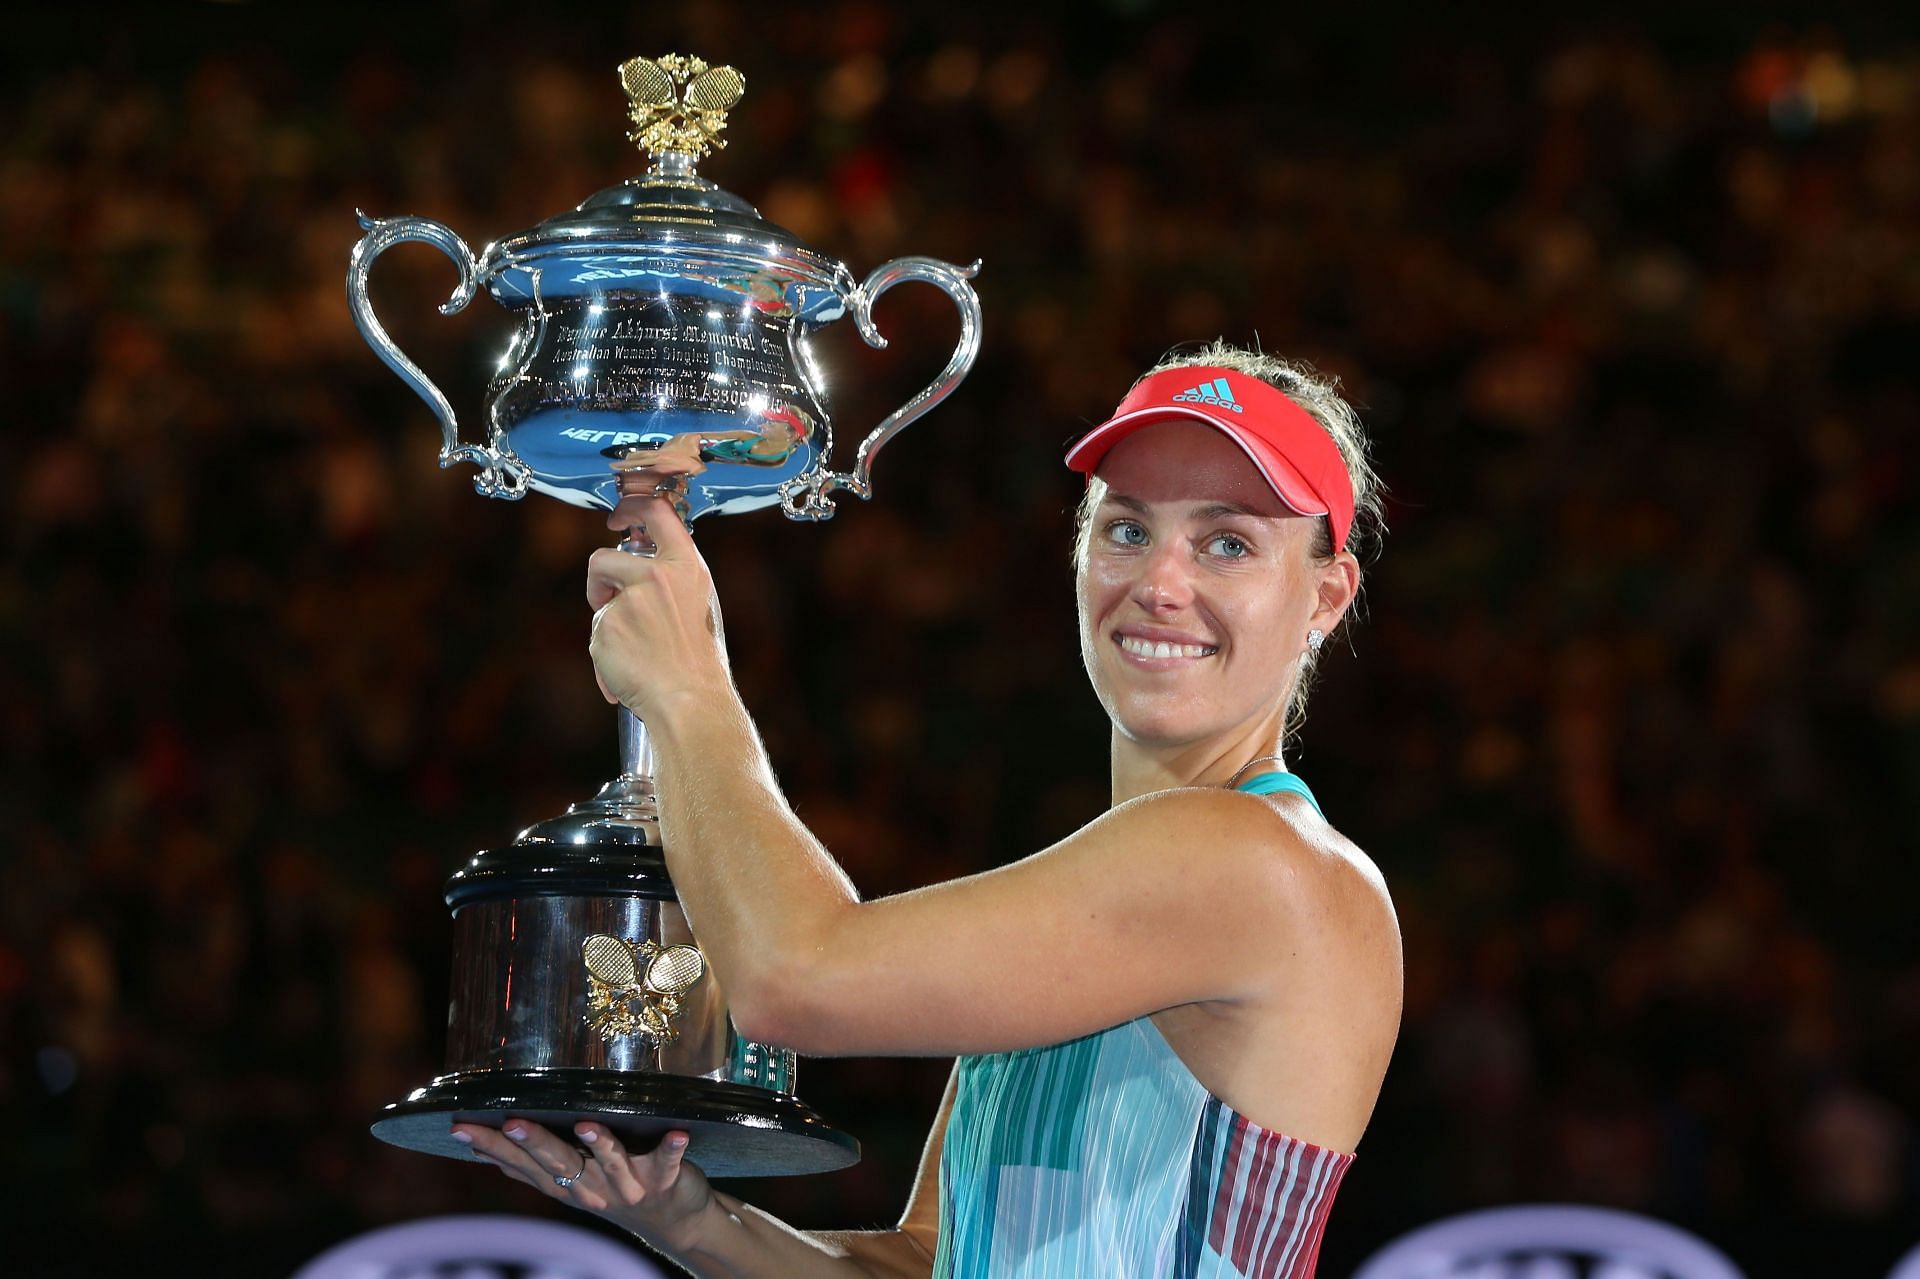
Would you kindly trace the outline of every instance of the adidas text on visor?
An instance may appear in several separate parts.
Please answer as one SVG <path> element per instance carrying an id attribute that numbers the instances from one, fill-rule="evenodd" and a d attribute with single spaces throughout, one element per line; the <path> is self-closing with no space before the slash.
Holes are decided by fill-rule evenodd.
<path id="1" fill-rule="evenodd" d="M 1275 387 L 1237 371 L 1207 366 L 1184 366 L 1165 370 L 1140 380 L 1111 416 L 1072 445 L 1064 459 L 1070 468 L 1091 476 L 1109 451 L 1122 439 L 1145 426 L 1186 417 L 1217 427 L 1241 447 L 1284 503 L 1300 515 L 1327 517 L 1334 549 L 1343 551 L 1354 514 L 1351 478 L 1337 444 L 1319 422 Z"/>

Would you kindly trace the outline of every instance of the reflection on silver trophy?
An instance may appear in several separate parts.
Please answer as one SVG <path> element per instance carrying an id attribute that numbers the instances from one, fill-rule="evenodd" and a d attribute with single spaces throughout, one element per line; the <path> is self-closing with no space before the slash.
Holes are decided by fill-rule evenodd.
<path id="1" fill-rule="evenodd" d="M 940 402 L 968 372 L 978 351 L 980 312 L 968 269 L 916 256 L 885 263 L 862 280 L 694 172 L 745 91 L 735 69 L 671 54 L 621 65 L 635 141 L 651 156 L 647 173 L 596 193 L 574 209 L 473 252 L 451 228 L 426 218 L 363 219 L 346 286 L 355 321 L 374 351 L 430 406 L 442 426 L 441 464 L 473 463 L 480 494 L 517 500 L 531 489 L 588 509 L 613 510 L 625 471 L 643 470 L 687 520 L 778 505 L 793 520 L 828 519 L 837 489 L 868 498 L 872 460 L 894 434 Z M 454 1120 L 500 1124 L 509 1113 L 558 1127 L 591 1117 L 641 1142 L 674 1127 L 692 1134 L 689 1156 L 715 1176 L 826 1171 L 855 1161 L 859 1145 L 793 1097 L 794 1054 L 737 1036 L 722 992 L 676 902 L 662 854 L 645 725 L 621 711 L 622 774 L 566 813 L 528 827 L 510 846 L 479 853 L 448 882 L 455 932 L 447 1072 L 384 1111 L 373 1132 L 398 1145 L 453 1157 L 473 1157 L 447 1134 Z M 818 329 L 849 314 L 869 345 L 886 345 L 870 318 L 876 298 L 906 280 L 932 283 L 952 297 L 961 318 L 959 342 L 938 378 L 861 440 L 849 471 L 830 470 L 831 427 L 808 341 Z M 461 311 L 483 285 L 517 322 L 486 393 L 486 442 L 462 442 L 451 402 L 392 341 L 374 315 L 366 288 L 374 259 L 408 240 L 433 244 L 455 262 L 461 277 L 443 313 Z"/>

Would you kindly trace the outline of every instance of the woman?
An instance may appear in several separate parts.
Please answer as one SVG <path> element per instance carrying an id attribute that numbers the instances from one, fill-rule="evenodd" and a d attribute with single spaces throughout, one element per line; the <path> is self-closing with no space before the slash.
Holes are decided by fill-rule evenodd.
<path id="1" fill-rule="evenodd" d="M 618 1223 L 700 1275 L 1311 1275 L 1329 1205 L 1373 1109 L 1397 1032 L 1403 983 L 1397 919 L 1378 869 L 1324 820 L 1303 781 L 1285 770 L 1281 744 L 1299 717 L 1316 654 L 1355 601 L 1361 576 L 1353 546 L 1377 524 L 1379 500 L 1356 419 L 1331 385 L 1284 361 L 1217 345 L 1154 369 L 1066 458 L 1089 477 L 1074 553 L 1082 659 L 1111 721 L 1112 809 L 1055 847 L 985 874 L 867 903 L 789 808 L 729 676 L 710 579 L 686 532 L 656 497 L 629 499 L 612 523 L 652 514 L 657 557 L 598 551 L 589 569 L 593 659 L 604 690 L 645 718 L 654 735 L 664 840 L 678 891 L 745 1035 L 818 1055 L 958 1055 L 903 1221 L 890 1233 L 800 1233 L 708 1186 L 677 1135 L 636 1157 L 603 1125 L 580 1124 L 570 1140 L 515 1119 L 500 1132 L 465 1124 L 453 1130 L 514 1177 Z"/>

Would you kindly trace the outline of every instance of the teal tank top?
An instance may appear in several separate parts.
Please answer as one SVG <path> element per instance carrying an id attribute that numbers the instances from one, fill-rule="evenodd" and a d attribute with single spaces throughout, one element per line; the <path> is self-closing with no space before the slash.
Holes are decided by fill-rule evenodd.
<path id="1" fill-rule="evenodd" d="M 1311 1279 L 1333 1196 L 1354 1158 L 1255 1126 L 1210 1094 L 1188 1070 L 1148 1016 L 1073 1041 L 1031 1049 L 962 1057 L 940 1165 L 940 1229 L 933 1273 L 939 1279 L 1214 1279 L 1255 1275 L 1267 1279 Z M 1304 782 L 1291 773 L 1271 772 L 1243 781 L 1236 789 L 1256 794 L 1296 793 L 1315 803 Z"/>

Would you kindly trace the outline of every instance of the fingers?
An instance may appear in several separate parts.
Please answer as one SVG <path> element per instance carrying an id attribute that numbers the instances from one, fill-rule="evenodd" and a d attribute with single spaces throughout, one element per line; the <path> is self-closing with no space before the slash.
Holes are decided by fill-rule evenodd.
<path id="1" fill-rule="evenodd" d="M 519 1119 L 509 1118 L 501 1132 L 530 1157 L 556 1191 L 567 1191 L 580 1206 L 602 1210 L 609 1205 L 603 1193 L 604 1183 L 588 1176 L 592 1171 L 592 1159 L 572 1144 L 564 1141 L 544 1127 Z M 555 1177 L 568 1177 L 574 1184 L 560 1187 Z"/>
<path id="2" fill-rule="evenodd" d="M 683 515 L 688 501 L 687 483 L 684 476 L 659 477 L 657 472 L 648 472 L 646 484 L 636 483 L 636 475 L 622 475 L 619 502 L 606 518 L 609 529 L 624 532 L 638 525 L 645 525 L 650 518 L 665 519 L 665 515 L 657 515 L 648 503 L 656 499 L 665 499 L 679 515 Z"/>
<path id="3" fill-rule="evenodd" d="M 682 557 L 693 548 L 692 536 L 672 499 L 673 493 L 669 490 L 658 493 L 636 495 L 621 499 L 620 508 L 634 511 L 657 547 L 656 558 L 674 559 Z"/>
<path id="4" fill-rule="evenodd" d="M 662 1189 L 673 1185 L 680 1175 L 685 1152 L 689 1141 L 688 1133 L 680 1132 L 669 1132 L 647 1158 L 653 1166 L 649 1171 L 649 1181 Z"/>
<path id="5" fill-rule="evenodd" d="M 609 1207 L 606 1182 L 598 1176 L 592 1160 L 583 1152 L 541 1126 L 511 1117 L 499 1132 L 477 1125 L 458 1125 L 455 1132 L 468 1136 L 475 1151 L 491 1159 L 510 1175 L 554 1198 L 568 1201 L 596 1212 Z M 563 1176 L 573 1179 L 571 1186 L 561 1187 L 554 1178 Z"/>
<path id="6" fill-rule="evenodd" d="M 479 1159 L 496 1167 L 511 1179 L 527 1185 L 535 1185 L 522 1170 L 513 1163 L 506 1162 L 509 1152 L 492 1148 L 498 1136 L 489 1129 L 478 1129 L 471 1126 L 464 1128 L 456 1126 L 451 1135 L 456 1139 L 471 1145 Z"/>
<path id="7" fill-rule="evenodd" d="M 613 601 L 623 591 L 643 580 L 649 570 L 646 559 L 614 548 L 603 548 L 594 552 L 590 558 L 587 587 L 587 597 L 590 608 L 597 612 Z"/>
<path id="8" fill-rule="evenodd" d="M 647 504 L 651 498 L 652 494 L 640 495 L 627 494 L 621 497 L 617 505 L 608 515 L 606 523 L 610 530 L 623 533 L 635 527 L 644 525 L 648 512 Z"/>
<path id="9" fill-rule="evenodd" d="M 676 1130 L 665 1133 L 652 1150 L 644 1155 L 627 1155 L 623 1162 L 641 1192 L 647 1195 L 664 1195 L 673 1189 L 684 1172 L 684 1156 L 689 1144 L 689 1133 Z M 611 1133 L 596 1136 L 596 1142 L 618 1141 Z"/>
<path id="10" fill-rule="evenodd" d="M 622 591 L 643 581 L 653 575 L 655 563 L 672 563 L 699 560 L 691 535 L 674 506 L 666 497 L 647 496 L 622 499 L 608 523 L 622 530 L 640 525 L 656 545 L 653 555 L 636 555 L 617 548 L 601 548 L 590 557 L 587 593 L 589 606 L 597 612 Z"/>
<path id="11" fill-rule="evenodd" d="M 480 1125 L 464 1124 L 453 1127 L 451 1135 L 469 1143 L 477 1154 L 499 1167 L 512 1178 L 549 1193 L 553 1188 L 550 1175 L 543 1174 L 528 1154 L 496 1130 Z"/>
<path id="12" fill-rule="evenodd" d="M 654 519 L 664 522 L 667 517 L 650 509 L 646 504 L 652 498 L 666 498 L 682 518 L 686 507 L 688 478 L 702 473 L 707 469 L 697 456 L 697 438 L 684 436 L 696 449 L 692 454 L 658 452 L 636 453 L 613 463 L 619 500 L 607 518 L 608 528 L 623 531 Z"/>
<path id="13" fill-rule="evenodd" d="M 601 1125 L 583 1122 L 575 1126 L 575 1133 L 587 1146 L 599 1172 L 605 1179 L 614 1201 L 630 1206 L 639 1204 L 650 1190 L 636 1175 L 633 1163 L 616 1134 Z M 656 1184 L 650 1188 L 656 1191 L 665 1188 Z"/>
<path id="14" fill-rule="evenodd" d="M 477 1124 L 455 1124 L 451 1135 L 470 1143 L 475 1152 L 499 1167 L 506 1175 L 551 1197 L 591 1211 L 604 1212 L 617 1206 L 635 1207 L 651 1197 L 666 1205 L 685 1171 L 689 1134 L 681 1130 L 668 1131 L 653 1150 L 643 1155 L 630 1154 L 620 1136 L 600 1122 L 582 1121 L 573 1127 L 577 1145 L 541 1126 L 511 1117 L 499 1131 Z M 561 1188 L 554 1178 L 567 1176 L 573 1184 Z"/>

